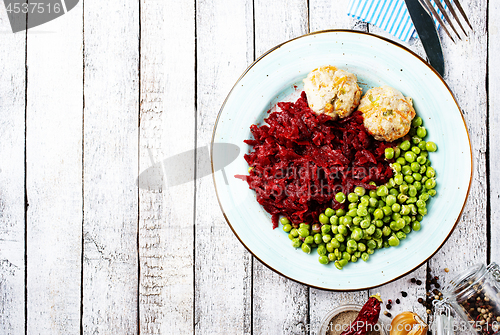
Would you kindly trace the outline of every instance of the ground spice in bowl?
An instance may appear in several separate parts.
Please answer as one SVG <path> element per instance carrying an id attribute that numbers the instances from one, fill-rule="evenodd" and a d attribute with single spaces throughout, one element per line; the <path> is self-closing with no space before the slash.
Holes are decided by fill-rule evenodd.
<path id="1" fill-rule="evenodd" d="M 317 335 L 340 335 L 344 330 L 348 329 L 351 324 L 357 317 L 362 308 L 362 306 L 354 304 L 346 304 L 337 307 L 328 313 L 323 319 L 320 326 Z M 369 331 L 366 335 L 386 335 L 383 323 L 379 319 L 378 323 L 373 327 L 373 331 Z"/>

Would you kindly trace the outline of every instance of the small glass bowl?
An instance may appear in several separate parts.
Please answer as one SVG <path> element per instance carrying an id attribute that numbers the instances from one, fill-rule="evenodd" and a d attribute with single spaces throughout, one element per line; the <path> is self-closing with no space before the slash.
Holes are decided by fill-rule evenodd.
<path id="1" fill-rule="evenodd" d="M 330 320 L 337 315 L 343 312 L 352 311 L 359 312 L 362 308 L 362 306 L 355 304 L 345 304 L 337 307 L 328 313 L 322 320 L 318 331 L 318 335 L 326 335 L 329 328 Z M 379 318 L 378 325 L 379 330 L 381 335 L 387 335 L 384 325 Z"/>

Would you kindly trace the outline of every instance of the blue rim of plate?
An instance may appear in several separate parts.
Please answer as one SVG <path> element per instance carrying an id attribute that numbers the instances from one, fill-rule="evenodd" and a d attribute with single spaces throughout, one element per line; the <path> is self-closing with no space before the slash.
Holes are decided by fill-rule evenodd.
<path id="1" fill-rule="evenodd" d="M 417 54 L 404 46 L 384 37 L 365 32 L 345 29 L 330 29 L 328 30 L 323 30 L 310 33 L 291 39 L 270 49 L 249 65 L 235 83 L 223 103 L 217 116 L 212 135 L 210 157 L 214 187 L 219 205 L 225 220 L 236 237 L 245 248 L 257 259 L 269 269 L 288 279 L 301 284 L 318 289 L 328 291 L 335 291 L 348 292 L 365 290 L 381 286 L 397 280 L 405 276 L 414 271 L 435 255 L 447 241 L 455 229 L 463 213 L 469 195 L 474 173 L 474 168 L 472 150 L 470 139 L 470 135 L 460 107 L 453 93 L 447 84 L 438 72 L 422 58 Z M 227 216 L 220 199 L 215 178 L 215 174 L 213 156 L 213 147 L 218 124 L 222 113 L 227 102 L 235 88 L 241 80 L 259 61 L 274 51 L 291 42 L 312 35 L 324 34 L 325 33 L 348 33 L 366 35 L 384 41 L 407 52 L 423 63 L 427 67 L 439 78 L 444 86 L 448 91 L 457 107 L 466 131 L 471 160 L 471 171 L 466 194 L 458 216 L 453 226 L 441 244 L 425 259 L 411 269 L 399 275 L 384 282 L 370 286 L 355 288 L 344 288 L 340 289 L 313 285 L 293 278 L 274 268 L 260 258 L 247 246 L 236 232 Z"/>

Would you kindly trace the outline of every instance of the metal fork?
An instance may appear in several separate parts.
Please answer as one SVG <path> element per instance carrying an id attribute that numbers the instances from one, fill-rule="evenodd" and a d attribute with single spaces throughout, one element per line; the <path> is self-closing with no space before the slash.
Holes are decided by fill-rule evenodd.
<path id="1" fill-rule="evenodd" d="M 434 7 L 429 0 L 419 0 L 422 6 L 427 12 L 428 14 L 436 19 L 442 27 L 445 32 L 455 44 L 455 41 L 449 31 L 446 27 L 445 22 L 441 18 Z M 451 28 L 458 38 L 461 40 L 461 38 L 459 34 L 453 25 L 451 20 L 447 12 L 443 6 L 440 0 L 434 0 L 434 1 L 441 12 Z M 463 32 L 466 37 L 468 37 L 467 33 L 462 24 L 450 0 L 444 0 L 445 4 Z M 461 15 L 463 20 L 464 20 L 472 31 L 473 29 L 463 9 L 458 0 L 453 0 L 453 1 Z"/>

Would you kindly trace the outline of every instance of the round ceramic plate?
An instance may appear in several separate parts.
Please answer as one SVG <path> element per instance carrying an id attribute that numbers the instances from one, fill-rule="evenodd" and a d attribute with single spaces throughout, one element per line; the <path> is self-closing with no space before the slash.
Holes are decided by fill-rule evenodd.
<path id="1" fill-rule="evenodd" d="M 213 134 L 213 143 L 230 143 L 240 147 L 242 153 L 223 170 L 213 172 L 214 183 L 220 206 L 229 225 L 237 237 L 246 248 L 265 265 L 284 276 L 304 284 L 319 288 L 333 290 L 358 290 L 382 285 L 411 272 L 437 252 L 451 234 L 460 216 L 466 201 L 472 177 L 472 160 L 471 147 L 467 129 L 459 107 L 446 83 L 425 61 L 409 50 L 384 38 L 361 32 L 332 30 L 309 34 L 284 43 L 270 50 L 251 65 L 233 87 L 220 111 Z M 249 127 L 253 124 L 262 123 L 268 112 L 278 101 L 296 99 L 303 88 L 302 81 L 310 71 L 322 65 L 332 65 L 356 74 L 364 93 L 369 88 L 386 84 L 399 90 L 406 96 L 412 97 L 417 114 L 423 118 L 428 132 L 427 140 L 433 140 L 438 146 L 438 151 L 429 155 L 437 174 L 437 196 L 428 203 L 428 214 L 423 221 L 421 230 L 410 234 L 398 247 L 377 250 L 367 262 L 350 263 L 340 272 L 333 264 L 323 265 L 319 263 L 317 252 L 307 254 L 292 247 L 286 233 L 280 227 L 273 230 L 270 215 L 257 203 L 254 191 L 250 190 L 246 182 L 233 176 L 247 174 L 248 166 L 242 155 L 252 149 L 242 141 L 251 138 Z M 213 151 L 212 163 L 224 160 L 224 151 Z"/>

